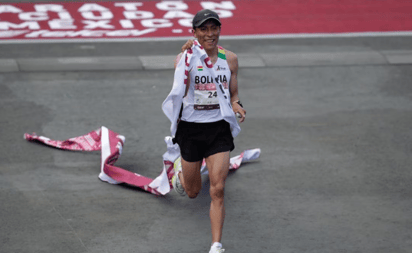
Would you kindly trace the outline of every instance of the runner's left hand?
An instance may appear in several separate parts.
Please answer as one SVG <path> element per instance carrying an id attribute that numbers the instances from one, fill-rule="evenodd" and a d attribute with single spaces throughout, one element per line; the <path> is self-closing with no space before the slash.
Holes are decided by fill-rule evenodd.
<path id="1" fill-rule="evenodd" d="M 233 110 L 235 114 L 239 113 L 241 116 L 241 117 L 239 121 L 241 123 L 245 120 L 246 112 L 247 111 L 238 104 L 239 103 L 235 103 L 232 105 L 233 109 Z"/>

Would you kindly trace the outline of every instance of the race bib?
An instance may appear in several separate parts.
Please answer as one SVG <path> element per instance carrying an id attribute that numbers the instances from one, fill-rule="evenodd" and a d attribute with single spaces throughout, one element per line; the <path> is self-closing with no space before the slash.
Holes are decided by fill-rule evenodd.
<path id="1" fill-rule="evenodd" d="M 202 83 L 195 85 L 194 94 L 195 97 L 194 102 L 194 109 L 197 110 L 207 110 L 220 109 L 219 100 L 218 95 L 216 89 L 216 85 L 213 83 L 200 84 Z"/>

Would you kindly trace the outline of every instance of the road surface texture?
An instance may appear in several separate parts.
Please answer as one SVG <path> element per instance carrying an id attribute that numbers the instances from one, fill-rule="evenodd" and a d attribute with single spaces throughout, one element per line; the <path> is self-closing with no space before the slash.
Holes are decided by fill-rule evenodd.
<path id="1" fill-rule="evenodd" d="M 255 40 L 222 40 L 220 44 L 238 54 L 240 63 L 248 63 L 247 57 L 259 56 L 255 67 L 244 64 L 239 70 L 239 95 L 247 111 L 246 121 L 241 124 L 242 132 L 235 140 L 236 147 L 231 157 L 248 148 L 262 148 L 260 159 L 244 165 L 228 177 L 225 195 L 226 215 L 222 242 L 227 252 L 310 253 L 406 253 L 412 250 L 412 129 L 412 65 L 407 55 L 412 48 L 411 37 L 354 38 Z M 156 177 L 162 169 L 162 154 L 167 150 L 163 138 L 170 134 L 170 124 L 160 107 L 171 88 L 173 76 L 172 68 L 158 70 L 141 68 L 136 70 L 72 71 L 20 71 L 0 73 L 0 144 L 0 252 L 51 252 L 68 253 L 97 252 L 178 253 L 208 252 L 211 240 L 209 217 L 208 178 L 203 176 L 203 188 L 197 199 L 182 198 L 173 192 L 159 197 L 125 185 L 111 185 L 100 181 L 97 176 L 100 170 L 100 153 L 73 152 L 59 150 L 23 140 L 23 133 L 33 133 L 61 140 L 81 135 L 104 126 L 126 137 L 123 154 L 115 165 L 149 177 Z M 176 55 L 184 41 L 168 42 L 28 44 L 1 45 L 0 58 L 10 59 L 48 57 L 113 56 Z"/>

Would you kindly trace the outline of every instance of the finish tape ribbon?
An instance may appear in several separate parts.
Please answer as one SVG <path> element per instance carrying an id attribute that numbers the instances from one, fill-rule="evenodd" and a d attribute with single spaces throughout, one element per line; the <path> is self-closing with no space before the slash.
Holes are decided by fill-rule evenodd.
<path id="1" fill-rule="evenodd" d="M 101 150 L 101 170 L 98 176 L 100 180 L 113 184 L 118 184 L 125 183 L 129 185 L 135 186 L 156 195 L 164 195 L 170 192 L 172 188 L 171 179 L 174 174 L 173 166 L 180 161 L 180 150 L 178 144 L 173 144 L 171 136 L 164 137 L 167 147 L 167 151 L 163 155 L 163 168 L 159 176 L 154 179 L 146 177 L 141 175 L 121 168 L 114 165 L 121 155 L 123 147 L 125 141 L 125 137 L 103 126 L 102 127 L 85 135 L 72 138 L 63 141 L 53 140 L 43 136 L 39 136 L 34 133 L 30 134 L 25 133 L 24 138 L 29 141 L 36 141 L 52 147 L 64 150 L 79 151 L 96 151 Z M 241 154 L 230 159 L 230 170 L 237 170 L 242 163 L 254 160 L 260 156 L 261 151 L 258 147 L 257 149 L 244 150 Z M 208 173 L 205 162 L 203 159 L 201 170 L 202 175 Z"/>

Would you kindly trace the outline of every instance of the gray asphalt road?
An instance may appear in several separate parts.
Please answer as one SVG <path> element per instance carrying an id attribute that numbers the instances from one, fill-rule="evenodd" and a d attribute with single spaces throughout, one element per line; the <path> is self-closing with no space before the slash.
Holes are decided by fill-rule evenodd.
<path id="1" fill-rule="evenodd" d="M 247 119 L 238 138 L 233 156 L 248 148 L 262 148 L 260 160 L 245 165 L 228 177 L 226 193 L 226 218 L 222 243 L 228 252 L 275 252 L 284 253 L 297 252 L 320 253 L 343 252 L 382 253 L 408 253 L 412 247 L 412 199 L 412 155 L 412 65 L 364 64 L 342 65 L 336 64 L 332 66 L 304 66 L 241 68 L 239 74 L 240 96 L 247 111 Z M 0 252 L 163 252 L 208 252 L 210 240 L 208 181 L 205 176 L 201 195 L 196 199 L 181 198 L 173 192 L 163 197 L 158 197 L 128 186 L 115 186 L 99 181 L 100 154 L 63 151 L 24 141 L 23 134 L 33 132 L 61 140 L 87 133 L 103 125 L 126 136 L 124 152 L 116 165 L 149 177 L 158 176 L 162 165 L 161 155 L 166 151 L 163 139 L 169 132 L 169 123 L 159 107 L 171 88 L 173 74 L 172 70 L 56 72 L 0 73 L 0 147 Z M 336 52 L 410 49 L 409 37 L 384 38 L 247 41 L 222 41 L 222 45 L 238 53 L 263 52 L 286 52 L 327 50 Z M 40 57 L 43 45 L 8 45 L 8 50 L 16 49 Z M 84 44 L 60 45 L 46 56 L 71 56 L 72 49 Z M 94 56 L 112 52 L 96 48 L 107 47 L 126 55 L 119 44 L 97 44 L 94 50 L 86 47 Z M 181 43 L 173 42 L 162 54 L 177 54 Z M 153 43 L 137 43 L 133 46 L 148 53 L 153 47 Z"/>
<path id="2" fill-rule="evenodd" d="M 131 42 L 95 43 L 91 42 L 79 43 L 50 43 L 28 44 L 0 44 L 0 58 L 29 58 L 52 57 L 79 57 L 108 56 L 144 56 L 177 54 L 183 45 L 183 41 L 161 41 L 159 42 Z M 386 50 L 412 50 L 412 36 L 399 37 L 394 36 L 390 37 L 365 37 L 343 38 L 334 38 L 280 39 L 276 40 L 272 39 L 250 40 L 240 42 L 237 40 L 221 40 L 220 44 L 224 47 L 240 53 L 263 53 L 266 49 L 269 53 L 280 52 L 312 51 L 320 48 L 332 50 L 336 49 L 343 51 L 348 50 L 353 51 L 366 49 L 379 51 Z"/>

